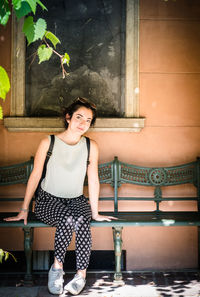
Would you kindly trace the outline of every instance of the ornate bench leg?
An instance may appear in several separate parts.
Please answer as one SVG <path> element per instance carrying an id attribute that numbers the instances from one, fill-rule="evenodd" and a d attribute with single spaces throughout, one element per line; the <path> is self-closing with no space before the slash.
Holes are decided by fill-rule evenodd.
<path id="1" fill-rule="evenodd" d="M 115 257 L 115 272 L 114 277 L 115 281 L 122 282 L 121 262 L 122 246 L 122 231 L 123 227 L 113 227 L 113 237 L 114 241 Z"/>
<path id="2" fill-rule="evenodd" d="M 23 228 L 24 232 L 24 248 L 26 259 L 26 272 L 24 282 L 27 285 L 31 285 L 33 284 L 32 267 L 32 252 L 33 234 L 33 228 L 29 227 L 27 228 Z"/>

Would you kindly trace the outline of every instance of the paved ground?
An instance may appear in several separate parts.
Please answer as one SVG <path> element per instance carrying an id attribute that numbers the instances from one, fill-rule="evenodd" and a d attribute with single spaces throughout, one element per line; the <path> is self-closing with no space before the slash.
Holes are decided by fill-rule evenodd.
<path id="1" fill-rule="evenodd" d="M 124 284 L 118 284 L 113 281 L 113 273 L 88 273 L 87 280 L 87 284 L 84 290 L 79 296 L 82 297 L 137 297 L 170 297 L 168 296 L 177 297 L 189 297 L 191 296 L 200 297 L 200 272 L 196 271 L 192 271 L 188 272 L 158 272 L 154 273 L 146 272 L 124 273 Z M 17 278 L 11 275 L 0 275 L 0 297 L 52 297 L 53 295 L 49 294 L 46 286 L 47 280 L 47 275 L 36 275 L 34 286 L 28 287 L 23 286 L 23 282 L 18 275 Z M 72 274 L 65 274 L 65 284 L 72 278 Z M 71 296 L 70 294 L 63 294 L 59 296 L 64 297 Z"/>

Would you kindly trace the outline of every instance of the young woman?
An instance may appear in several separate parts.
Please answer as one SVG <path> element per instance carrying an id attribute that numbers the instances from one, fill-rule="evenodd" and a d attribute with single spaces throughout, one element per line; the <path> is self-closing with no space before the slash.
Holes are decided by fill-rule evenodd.
<path id="1" fill-rule="evenodd" d="M 98 177 L 98 146 L 94 140 L 90 140 L 90 149 L 89 164 L 87 167 L 87 159 L 88 153 L 85 136 L 83 137 L 91 125 L 94 125 L 96 118 L 96 106 L 83 98 L 77 98 L 71 105 L 66 108 L 64 115 L 65 131 L 55 136 L 55 141 L 52 154 L 48 162 L 47 167 L 46 175 L 41 184 L 36 201 L 35 210 L 36 216 L 42 221 L 52 226 L 56 226 L 55 241 L 55 255 L 54 262 L 50 269 L 48 277 L 48 288 L 51 294 L 62 294 L 63 290 L 63 265 L 67 248 L 71 241 L 73 232 L 74 231 L 76 235 L 76 260 L 77 272 L 75 276 L 64 288 L 64 290 L 76 295 L 80 293 L 84 287 L 86 282 L 86 270 L 88 266 L 91 250 L 91 237 L 90 224 L 91 216 L 94 220 L 101 221 L 105 220 L 109 221 L 115 217 L 104 216 L 98 215 L 99 180 Z M 17 217 L 6 218 L 7 221 L 24 220 L 24 224 L 27 224 L 28 211 L 30 202 L 40 180 L 46 156 L 50 143 L 50 137 L 46 137 L 41 142 L 35 155 L 34 166 L 27 185 L 24 201 L 20 212 Z M 89 204 L 83 193 L 83 188 L 86 171 L 88 178 Z"/>

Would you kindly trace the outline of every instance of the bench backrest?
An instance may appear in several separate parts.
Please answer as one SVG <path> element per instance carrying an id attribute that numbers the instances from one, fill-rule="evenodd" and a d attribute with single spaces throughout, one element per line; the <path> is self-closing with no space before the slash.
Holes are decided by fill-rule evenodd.
<path id="1" fill-rule="evenodd" d="M 114 204 L 114 212 L 118 212 L 118 202 L 121 200 L 130 200 L 153 201 L 156 203 L 156 207 L 155 211 L 160 212 L 160 203 L 163 201 L 185 201 L 194 200 L 198 202 L 198 211 L 200 211 L 200 158 L 193 162 L 177 166 L 169 167 L 142 167 L 126 163 L 119 161 L 116 156 L 113 161 L 107 163 L 99 164 L 98 168 L 100 184 L 110 184 L 114 191 L 112 197 L 100 197 L 100 200 L 111 200 Z M 34 160 L 32 156 L 29 161 L 9 166 L 0 167 L 0 186 L 19 184 L 26 184 L 33 168 Z M 165 186 L 181 185 L 182 184 L 193 184 L 197 189 L 197 195 L 194 197 L 176 197 L 162 198 L 162 187 Z M 136 197 L 132 194 L 131 197 L 119 197 L 118 192 L 118 188 L 123 184 L 132 184 L 144 186 L 154 187 L 154 197 Z M 22 198 L 17 199 L 15 198 L 0 198 L 0 201 L 16 201 L 24 199 Z M 29 208 L 32 209 L 32 203 Z M 87 178 L 85 183 L 87 185 Z"/>
<path id="2" fill-rule="evenodd" d="M 31 172 L 33 168 L 33 157 L 31 157 L 30 160 L 26 161 L 26 162 L 15 164 L 16 165 L 4 166 L 0 167 L 0 186 L 18 184 L 26 184 L 29 178 Z"/>
<path id="3" fill-rule="evenodd" d="M 0 167 L 0 186 L 5 186 L 17 184 L 27 184 L 29 177 L 33 168 L 33 164 L 34 160 L 32 156 L 28 161 L 22 163 L 14 164 L 16 165 L 4 166 Z M 24 199 L 22 198 L 14 198 L 16 197 L 10 198 L 5 198 L 0 197 L 0 201 L 7 201 L 5 202 L 12 201 L 21 201 Z M 30 208 L 32 208 L 32 204 L 31 203 Z"/>
<path id="4" fill-rule="evenodd" d="M 193 162 L 177 166 L 169 167 L 142 167 L 126 163 L 120 162 L 116 156 L 113 163 L 114 180 L 117 185 L 118 189 L 122 184 L 132 184 L 144 186 L 154 187 L 154 198 L 134 197 L 119 197 L 117 193 L 116 185 L 115 186 L 115 190 L 114 209 L 116 213 L 118 210 L 118 200 L 148 200 L 156 202 L 156 211 L 159 212 L 160 210 L 159 206 L 162 201 L 186 201 L 193 200 L 198 201 L 198 210 L 200 210 L 200 158 Z M 182 184 L 193 184 L 197 189 L 197 195 L 194 197 L 176 197 L 162 198 L 162 186 L 169 186 L 180 185 Z"/>

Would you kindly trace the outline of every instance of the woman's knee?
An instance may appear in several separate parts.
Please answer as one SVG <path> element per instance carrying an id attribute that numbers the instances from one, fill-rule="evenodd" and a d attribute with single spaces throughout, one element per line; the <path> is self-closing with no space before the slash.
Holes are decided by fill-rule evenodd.
<path id="1" fill-rule="evenodd" d="M 74 224 L 74 220 L 72 215 L 67 215 L 65 214 L 60 216 L 58 224 L 64 226 L 68 228 L 73 228 Z"/>
<path id="2" fill-rule="evenodd" d="M 79 232 L 80 230 L 81 232 L 84 231 L 90 232 L 90 219 L 88 219 L 83 216 L 78 216 L 80 217 L 76 218 L 75 226 L 75 230 L 78 234 Z"/>

